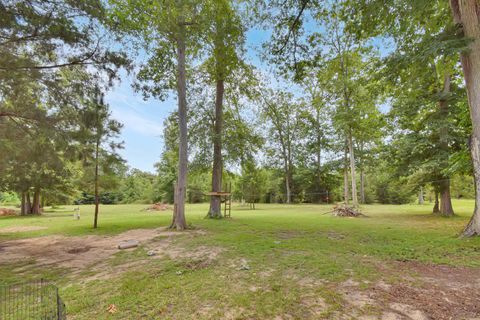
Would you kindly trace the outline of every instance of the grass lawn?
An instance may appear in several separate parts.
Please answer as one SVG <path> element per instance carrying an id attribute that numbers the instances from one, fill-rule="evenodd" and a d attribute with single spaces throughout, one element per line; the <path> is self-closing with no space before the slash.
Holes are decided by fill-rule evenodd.
<path id="1" fill-rule="evenodd" d="M 441 218 L 430 215 L 432 205 L 367 205 L 361 209 L 369 218 L 337 218 L 325 213 L 332 207 L 324 205 L 276 205 L 258 204 L 256 211 L 233 205 L 231 219 L 205 220 L 208 204 L 187 205 L 187 219 L 194 229 L 177 234 L 157 228 L 168 226 L 172 211 L 158 212 L 141 211 L 146 205 L 114 205 L 101 207 L 98 230 L 92 229 L 93 206 L 81 206 L 81 220 L 73 220 L 73 207 L 68 206 L 48 211 L 40 217 L 0 217 L 0 283 L 12 283 L 31 279 L 46 278 L 56 282 L 67 307 L 68 319 L 380 319 L 419 319 L 423 316 L 435 319 L 458 319 L 480 317 L 480 282 L 476 282 L 480 275 L 480 239 L 459 239 L 457 235 L 469 220 L 475 202 L 468 200 L 454 201 L 455 218 Z M 139 248 L 120 251 L 115 249 L 117 242 L 126 238 L 140 238 Z M 108 314 L 107 307 L 114 303 L 118 312 Z M 32 231 L 11 232 L 21 227 L 31 227 Z M 48 249 L 60 248 L 57 255 Z M 156 256 L 146 255 L 153 250 Z"/>

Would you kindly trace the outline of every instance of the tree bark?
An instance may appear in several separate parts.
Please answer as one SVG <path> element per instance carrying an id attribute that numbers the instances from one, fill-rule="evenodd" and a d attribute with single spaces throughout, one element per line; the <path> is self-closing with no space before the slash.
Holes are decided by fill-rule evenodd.
<path id="1" fill-rule="evenodd" d="M 93 228 L 97 228 L 99 209 L 99 181 L 98 177 L 99 173 L 99 150 L 100 142 L 98 138 L 97 139 L 96 143 L 95 156 L 95 163 L 94 184 L 94 188 L 95 206 L 94 219 L 94 223 Z"/>
<path id="2" fill-rule="evenodd" d="M 467 94 L 472 124 L 472 135 L 470 141 L 470 147 L 473 166 L 476 196 L 475 207 L 472 218 L 466 227 L 463 232 L 463 236 L 480 236 L 480 38 L 479 7 L 477 0 L 450 0 L 453 15 L 455 23 L 461 25 L 463 30 L 464 36 L 472 40 L 467 51 L 461 52 L 461 62 L 464 74 Z"/>
<path id="3" fill-rule="evenodd" d="M 289 204 L 291 203 L 291 197 L 290 180 L 290 174 L 287 169 L 287 172 L 285 177 L 286 195 L 286 203 Z"/>
<path id="4" fill-rule="evenodd" d="M 357 194 L 356 177 L 355 159 L 354 155 L 354 151 L 353 140 L 351 131 L 349 131 L 348 140 L 348 145 L 350 162 L 351 182 L 352 204 L 353 207 L 356 208 L 358 207 L 358 198 Z"/>
<path id="5" fill-rule="evenodd" d="M 32 214 L 39 214 L 41 213 L 40 208 L 40 188 L 35 188 L 33 197 L 33 201 L 31 211 Z"/>
<path id="6" fill-rule="evenodd" d="M 28 202 L 27 197 L 28 192 L 27 191 L 23 191 L 21 195 L 21 215 L 26 215 L 30 213 L 30 207 Z"/>
<path id="7" fill-rule="evenodd" d="M 448 179 L 441 182 L 440 183 L 440 205 L 439 214 L 443 216 L 453 216 L 454 212 L 451 200 L 450 187 L 450 180 Z"/>
<path id="8" fill-rule="evenodd" d="M 362 204 L 364 204 L 366 203 L 365 190 L 365 175 L 362 167 L 360 167 L 360 200 Z"/>
<path id="9" fill-rule="evenodd" d="M 441 155 L 441 163 L 442 169 L 446 169 L 448 166 L 448 162 L 450 150 L 449 145 L 449 135 L 448 120 L 449 112 L 448 95 L 450 92 L 450 88 L 451 76 L 447 71 L 444 75 L 443 91 L 443 95 L 439 102 L 439 108 L 441 119 L 440 118 L 439 139 L 439 144 Z M 450 192 L 450 182 L 449 177 L 443 176 L 439 184 L 440 200 L 440 207 L 439 214 L 443 216 L 453 216 L 454 214 Z"/>
<path id="10" fill-rule="evenodd" d="M 366 203 L 365 192 L 365 177 L 363 163 L 363 155 L 364 157 L 363 151 L 364 147 L 363 146 L 363 141 L 360 145 L 360 168 L 360 201 L 363 205 L 364 204 Z"/>
<path id="11" fill-rule="evenodd" d="M 27 214 L 32 214 L 32 205 L 31 201 L 30 192 L 27 192 L 26 195 L 26 202 Z"/>
<path id="12" fill-rule="evenodd" d="M 317 107 L 316 110 L 316 121 L 317 129 L 316 127 L 317 135 L 317 148 L 316 161 L 318 185 L 317 189 L 318 195 L 318 203 L 322 203 L 322 193 L 321 195 L 322 187 L 321 160 L 322 142 L 322 137 L 320 125 L 320 111 Z"/>
<path id="13" fill-rule="evenodd" d="M 223 115 L 224 79 L 218 79 L 216 85 L 215 117 L 214 134 L 213 140 L 214 146 L 212 180 L 212 192 L 220 192 L 222 188 L 222 173 L 223 169 L 222 148 Z M 221 209 L 221 197 L 217 196 L 211 196 L 210 207 L 208 216 L 211 218 L 222 218 Z"/>
<path id="14" fill-rule="evenodd" d="M 349 189 L 348 170 L 348 152 L 347 141 L 346 141 L 344 157 L 344 201 L 345 205 L 348 205 L 349 203 Z"/>
<path id="15" fill-rule="evenodd" d="M 419 192 L 418 203 L 419 205 L 423 205 L 424 204 L 424 200 L 423 187 L 421 187 Z"/>
<path id="16" fill-rule="evenodd" d="M 435 192 L 435 201 L 434 205 L 433 210 L 432 209 L 433 214 L 438 214 L 440 212 L 439 205 L 439 194 L 438 190 L 435 189 L 434 194 Z"/>
<path id="17" fill-rule="evenodd" d="M 185 217 L 185 199 L 187 183 L 187 173 L 188 155 L 187 146 L 188 148 L 187 115 L 186 86 L 186 50 L 185 35 L 186 37 L 185 23 L 181 17 L 179 20 L 179 30 L 177 38 L 177 57 L 178 61 L 177 80 L 178 105 L 179 125 L 179 159 L 177 189 L 174 224 L 174 228 L 178 230 L 183 230 L 187 228 L 187 225 Z"/>

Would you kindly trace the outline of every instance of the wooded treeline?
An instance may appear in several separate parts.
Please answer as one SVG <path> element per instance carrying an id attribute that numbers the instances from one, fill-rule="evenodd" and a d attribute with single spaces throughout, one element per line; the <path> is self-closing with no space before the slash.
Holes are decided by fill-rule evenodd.
<path id="1" fill-rule="evenodd" d="M 122 66 L 133 71 L 137 80 L 134 87 L 148 97 L 164 100 L 169 94 L 176 94 L 179 109 L 165 120 L 164 149 L 157 167 L 159 177 L 149 178 L 149 191 L 140 196 L 132 194 L 119 201 L 136 201 L 140 198 L 172 201 L 174 184 L 177 201 L 172 226 L 180 230 L 186 228 L 185 200 L 196 201 L 204 191 L 221 191 L 231 181 L 235 196 L 246 201 L 317 202 L 342 201 L 353 207 L 370 202 L 401 203 L 433 197 L 432 213 L 447 216 L 453 215 L 452 196 L 471 197 L 470 182 L 480 180 L 480 92 L 477 78 L 480 70 L 479 10 L 477 0 L 389 0 L 339 1 L 289 0 L 202 1 L 190 0 L 146 1 L 140 0 L 80 1 L 75 4 L 65 1 L 2 2 L 0 77 L 1 81 L 0 124 L 1 153 L 8 155 L 0 160 L 2 190 L 18 192 L 22 200 L 22 212 L 36 212 L 41 193 L 57 195 L 73 189 L 69 184 L 94 186 L 95 202 L 99 203 L 99 190 L 117 189 L 115 179 L 130 187 L 143 174 L 136 172 L 127 177 L 115 150 L 122 146 L 117 139 L 121 125 L 110 118 L 103 96 Z M 249 30 L 265 30 L 271 37 L 263 43 L 260 55 L 265 68 L 252 66 L 252 51 L 247 48 L 246 39 Z M 480 209 L 478 205 L 465 235 L 480 234 Z M 210 218 L 221 218 L 220 197 L 212 196 L 208 214 Z M 131 60 L 140 52 L 146 55 L 145 61 L 131 69 Z M 452 186 L 452 178 L 463 182 Z M 87 187 L 74 189 L 92 193 Z M 110 48 L 122 48 L 122 53 Z"/>

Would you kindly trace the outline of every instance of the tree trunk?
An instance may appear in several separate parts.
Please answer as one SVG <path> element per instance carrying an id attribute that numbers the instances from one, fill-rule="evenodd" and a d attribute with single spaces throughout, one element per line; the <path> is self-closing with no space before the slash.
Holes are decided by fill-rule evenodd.
<path id="1" fill-rule="evenodd" d="M 448 95 L 450 92 L 450 85 L 451 79 L 450 75 L 447 71 L 444 76 L 443 95 L 439 102 L 440 119 L 439 138 L 439 144 L 441 155 L 441 165 L 442 169 L 446 169 L 448 166 L 448 161 L 450 152 L 449 143 L 449 135 L 448 120 L 449 112 Z M 444 176 L 442 181 L 439 182 L 440 202 L 440 207 L 439 214 L 443 216 L 454 216 L 450 193 L 450 181 L 448 177 Z"/>
<path id="2" fill-rule="evenodd" d="M 29 192 L 23 191 L 21 195 L 21 215 L 26 215 L 30 213 L 30 209 L 29 204 L 27 200 L 27 193 Z"/>
<path id="3" fill-rule="evenodd" d="M 350 130 L 348 137 L 348 144 L 350 163 L 351 180 L 352 202 L 352 206 L 357 209 L 358 205 L 357 191 L 356 182 L 356 175 L 355 160 L 354 153 L 353 140 L 351 131 Z"/>
<path id="4" fill-rule="evenodd" d="M 291 197 L 290 180 L 290 174 L 288 170 L 288 168 L 286 174 L 285 178 L 286 194 L 286 203 L 289 204 L 291 203 Z"/>
<path id="5" fill-rule="evenodd" d="M 318 199 L 317 202 L 320 203 L 322 202 L 322 193 L 321 195 L 322 187 L 321 162 L 322 141 L 322 137 L 320 125 L 320 111 L 317 107 L 316 110 L 316 118 L 317 144 L 316 163 L 317 175 L 317 179 L 318 187 L 316 188 L 318 195 L 317 194 Z"/>
<path id="6" fill-rule="evenodd" d="M 464 74 L 467 94 L 472 124 L 472 135 L 470 141 L 470 146 L 473 165 L 475 184 L 476 197 L 474 213 L 470 221 L 463 232 L 463 236 L 480 236 L 480 26 L 478 13 L 480 12 L 477 0 L 450 0 L 453 15 L 455 23 L 461 25 L 463 30 L 464 36 L 473 40 L 469 45 L 469 50 L 466 50 L 461 53 L 461 62 Z"/>
<path id="7" fill-rule="evenodd" d="M 362 167 L 360 167 L 360 200 L 362 204 L 364 204 L 366 203 L 365 190 L 365 175 Z"/>
<path id="8" fill-rule="evenodd" d="M 185 217 L 185 200 L 187 181 L 187 167 L 188 161 L 187 146 L 188 142 L 187 131 L 187 112 L 186 89 L 186 68 L 185 61 L 186 57 L 185 30 L 185 23 L 181 17 L 179 20 L 179 31 L 177 39 L 177 57 L 178 61 L 177 80 L 178 105 L 179 125 L 179 161 L 176 200 L 174 226 L 177 230 L 183 230 L 187 228 L 187 225 Z"/>
<path id="9" fill-rule="evenodd" d="M 450 180 L 446 179 L 448 180 L 441 181 L 440 184 L 440 207 L 439 214 L 443 216 L 452 216 L 455 214 L 454 213 L 451 200 L 450 189 Z"/>
<path id="10" fill-rule="evenodd" d="M 40 188 L 35 188 L 33 198 L 33 202 L 31 210 L 32 214 L 40 214 Z"/>
<path id="11" fill-rule="evenodd" d="M 216 85 L 215 117 L 214 134 L 213 140 L 214 146 L 212 178 L 212 192 L 220 192 L 222 188 L 222 172 L 223 168 L 222 149 L 223 115 L 224 80 L 222 79 L 218 79 Z M 211 218 L 222 218 L 221 209 L 221 197 L 217 196 L 211 196 L 210 207 L 208 216 Z"/>
<path id="12" fill-rule="evenodd" d="M 364 204 L 366 203 L 365 190 L 365 180 L 364 165 L 363 161 L 364 155 L 364 144 L 362 141 L 360 144 L 360 159 L 359 157 L 360 163 L 360 201 L 363 205 Z"/>
<path id="13" fill-rule="evenodd" d="M 177 182 L 174 182 L 173 189 L 173 204 L 174 202 L 173 209 L 173 215 L 171 225 L 168 227 L 171 229 L 175 227 L 176 214 L 177 210 L 176 208 L 177 206 Z"/>
<path id="14" fill-rule="evenodd" d="M 423 187 L 421 187 L 419 192 L 418 203 L 419 205 L 423 205 L 424 204 L 424 200 Z"/>
<path id="15" fill-rule="evenodd" d="M 345 148 L 344 159 L 344 201 L 345 205 L 348 205 L 349 203 L 349 189 L 348 170 L 348 149 L 346 144 Z"/>
<path id="16" fill-rule="evenodd" d="M 435 188 L 435 201 L 434 205 L 433 210 L 432 209 L 433 214 L 438 214 L 440 212 L 439 205 L 439 197 L 438 193 L 439 193 Z"/>
<path id="17" fill-rule="evenodd" d="M 32 205 L 31 201 L 30 192 L 27 192 L 26 195 L 26 204 L 27 214 L 32 214 Z"/>
<path id="18" fill-rule="evenodd" d="M 99 148 L 100 142 L 98 138 L 97 139 L 95 153 L 95 163 L 94 184 L 94 188 L 95 206 L 94 219 L 94 223 L 93 228 L 97 228 L 98 217 L 99 209 L 99 181 L 98 177 L 99 173 Z"/>

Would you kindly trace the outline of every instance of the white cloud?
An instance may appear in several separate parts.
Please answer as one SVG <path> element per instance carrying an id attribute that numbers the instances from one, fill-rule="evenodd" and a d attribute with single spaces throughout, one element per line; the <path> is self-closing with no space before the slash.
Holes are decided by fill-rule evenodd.
<path id="1" fill-rule="evenodd" d="M 141 115 L 137 112 L 130 110 L 122 108 L 114 108 L 112 111 L 112 117 L 124 124 L 124 129 L 134 131 L 141 134 L 145 136 L 158 137 L 162 135 L 163 131 L 163 126 L 160 122 L 156 122 Z M 162 119 L 158 119 L 158 121 L 162 121 Z"/>

